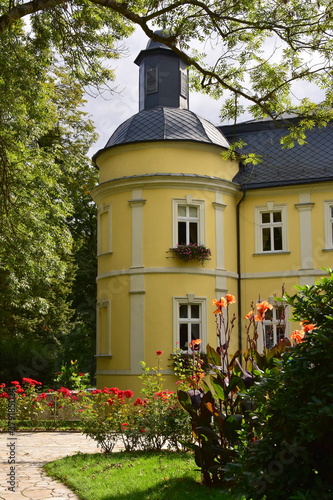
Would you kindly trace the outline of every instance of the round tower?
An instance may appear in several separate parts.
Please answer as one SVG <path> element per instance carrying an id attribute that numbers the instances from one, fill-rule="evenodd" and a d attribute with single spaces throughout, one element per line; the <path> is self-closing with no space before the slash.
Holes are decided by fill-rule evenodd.
<path id="1" fill-rule="evenodd" d="M 175 349 L 187 350 L 191 340 L 201 338 L 204 351 L 207 343 L 216 346 L 215 324 L 211 306 L 212 300 L 226 293 L 236 293 L 236 202 L 238 187 L 231 181 L 238 170 L 238 163 L 221 158 L 221 153 L 228 148 L 228 141 L 211 123 L 188 110 L 188 89 L 186 64 L 162 43 L 149 42 L 146 50 L 141 52 L 135 61 L 140 67 L 140 111 L 120 125 L 107 142 L 106 146 L 95 154 L 93 159 L 100 172 L 99 184 L 92 193 L 98 209 L 97 385 L 101 387 L 113 385 L 125 389 L 139 390 L 140 361 L 145 361 L 150 366 L 156 366 L 156 351 L 163 351 L 160 360 L 168 387 L 174 389 L 175 380 L 170 369 L 170 356 Z M 202 262 L 194 258 L 184 261 L 178 258 L 177 245 L 187 245 L 189 251 L 210 249 L 210 259 Z"/>

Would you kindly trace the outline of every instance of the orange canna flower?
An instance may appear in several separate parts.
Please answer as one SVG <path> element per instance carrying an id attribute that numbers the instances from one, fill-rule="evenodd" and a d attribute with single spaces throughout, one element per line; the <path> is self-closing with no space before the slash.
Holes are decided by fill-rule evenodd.
<path id="1" fill-rule="evenodd" d="M 192 340 L 189 344 L 189 346 L 192 350 L 196 348 L 194 347 L 198 345 L 201 344 L 202 340 L 200 339 L 196 339 Z"/>
<path id="2" fill-rule="evenodd" d="M 302 327 L 302 331 L 306 333 L 313 330 L 316 326 L 317 325 L 309 323 L 306 321 L 302 321 L 301 323 Z"/>
<path id="3" fill-rule="evenodd" d="M 246 319 L 252 319 L 253 315 L 254 315 L 254 311 L 252 310 L 243 317 Z"/>
<path id="4" fill-rule="evenodd" d="M 294 342 L 299 343 L 303 341 L 304 339 L 304 331 L 300 330 L 294 330 L 290 336 L 290 339 L 296 341 Z"/>
<path id="5" fill-rule="evenodd" d="M 234 296 L 230 294 L 226 294 L 225 296 L 226 302 L 227 300 L 227 305 L 231 304 L 236 303 L 236 299 L 235 296 Z"/>
<path id="6" fill-rule="evenodd" d="M 218 308 L 212 313 L 215 314 L 221 314 L 222 312 L 222 308 L 227 306 L 228 304 L 227 300 L 223 297 L 221 297 L 221 299 L 219 301 L 215 299 L 213 300 L 212 304 Z"/>
<path id="7" fill-rule="evenodd" d="M 264 301 L 257 303 L 256 306 L 258 312 L 265 313 L 268 309 L 271 310 L 273 309 L 273 306 L 267 301 Z"/>
<path id="8" fill-rule="evenodd" d="M 255 315 L 255 321 L 263 321 L 265 317 L 265 313 L 269 308 L 269 310 L 273 309 L 273 306 L 267 301 L 263 301 L 256 304 L 257 311 L 257 315 Z"/>

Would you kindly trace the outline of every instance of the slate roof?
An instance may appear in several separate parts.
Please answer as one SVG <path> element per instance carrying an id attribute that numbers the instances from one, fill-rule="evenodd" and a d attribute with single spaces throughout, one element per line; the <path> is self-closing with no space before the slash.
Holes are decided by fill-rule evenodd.
<path id="1" fill-rule="evenodd" d="M 282 149 L 279 139 L 288 133 L 287 125 L 298 120 L 292 118 L 279 122 L 277 126 L 273 121 L 268 120 L 247 122 L 236 125 L 218 127 L 230 143 L 241 139 L 248 145 L 241 149 L 241 153 L 247 153 L 252 152 L 262 156 L 262 164 L 241 166 L 240 170 L 233 180 L 241 185 L 243 189 L 251 189 L 329 181 L 333 180 L 333 123 L 323 128 L 315 128 L 307 133 L 307 144 L 301 146 L 295 144 L 293 149 Z"/>
<path id="2" fill-rule="evenodd" d="M 112 147 L 127 144 L 140 142 L 165 141 L 190 141 L 215 145 L 225 148 L 229 148 L 229 144 L 221 132 L 213 125 L 205 119 L 186 109 L 167 107 L 157 107 L 144 110 L 134 115 L 119 126 L 109 139 L 104 149 L 97 152 L 93 159 L 95 159 L 104 150 Z"/>

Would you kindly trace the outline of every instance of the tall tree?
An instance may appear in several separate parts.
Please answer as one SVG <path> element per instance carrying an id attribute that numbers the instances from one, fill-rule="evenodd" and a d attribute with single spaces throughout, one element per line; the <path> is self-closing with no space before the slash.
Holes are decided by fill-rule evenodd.
<path id="1" fill-rule="evenodd" d="M 87 158 L 88 149 L 96 137 L 91 123 L 78 108 L 83 104 L 82 87 L 77 84 L 68 68 L 58 69 L 50 65 L 51 52 L 49 47 L 41 47 L 40 42 L 29 35 L 17 24 L 0 37 L 0 130 L 1 180 L 0 215 L 1 219 L 0 242 L 0 336 L 1 374 L 4 379 L 23 376 L 38 376 L 46 381 L 51 379 L 57 366 L 64 341 L 72 330 L 71 318 L 73 314 L 69 298 L 76 271 L 73 256 L 73 233 L 69 221 L 76 209 L 72 200 L 74 192 L 77 198 L 93 186 L 95 177 Z"/>
<path id="2" fill-rule="evenodd" d="M 139 0 L 120 2 L 116 0 L 83 0 L 70 2 L 63 0 L 34 0 L 3 7 L 0 19 L 0 33 L 27 15 L 32 15 L 34 29 L 37 37 L 43 34 L 42 26 L 46 26 L 47 36 L 76 68 L 86 64 L 92 56 L 96 56 L 101 42 L 99 36 L 104 30 L 92 32 L 97 18 L 100 26 L 110 29 L 110 21 L 117 23 L 122 18 L 140 26 L 149 37 L 165 43 L 195 68 L 194 85 L 215 97 L 225 96 L 222 118 L 237 118 L 246 108 L 256 118 L 267 116 L 274 118 L 287 112 L 295 113 L 307 118 L 300 123 L 298 132 L 294 129 L 285 141 L 285 146 L 292 146 L 294 138 L 304 143 L 304 135 L 302 131 L 317 124 L 324 125 L 332 118 L 332 102 L 333 98 L 331 53 L 332 46 L 333 5 L 331 0 L 229 0 L 222 2 L 215 0 L 165 0 L 146 2 Z M 315 103 L 306 98 L 297 101 L 293 100 L 293 83 L 311 82 L 323 91 L 322 99 Z M 211 48 L 207 57 L 202 53 L 188 53 L 192 44 L 198 41 Z M 155 27 L 168 26 L 168 35 L 154 32 Z"/>

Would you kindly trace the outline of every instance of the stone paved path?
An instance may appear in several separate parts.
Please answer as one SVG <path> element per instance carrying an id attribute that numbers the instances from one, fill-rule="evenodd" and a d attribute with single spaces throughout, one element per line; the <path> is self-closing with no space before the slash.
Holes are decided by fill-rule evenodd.
<path id="1" fill-rule="evenodd" d="M 94 453 L 99 452 L 95 442 L 79 433 L 53 432 L 38 432 L 24 433 L 18 432 L 11 436 L 7 433 L 0 433 L 0 500 L 73 500 L 79 498 L 62 484 L 46 476 L 41 467 L 47 462 L 80 452 L 85 453 Z M 11 459 L 16 461 L 12 464 L 8 463 Z M 7 489 L 13 484 L 13 491 Z M 8 483 L 11 479 L 14 483 Z"/>

